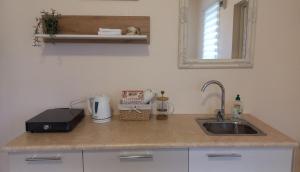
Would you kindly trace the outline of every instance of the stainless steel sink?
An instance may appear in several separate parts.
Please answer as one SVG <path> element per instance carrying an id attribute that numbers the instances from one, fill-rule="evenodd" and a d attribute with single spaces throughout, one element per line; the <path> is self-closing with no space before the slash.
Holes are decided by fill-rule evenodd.
<path id="1" fill-rule="evenodd" d="M 249 136 L 261 136 L 266 135 L 266 134 L 256 127 L 250 123 L 245 120 L 240 120 L 242 119 L 235 121 L 231 120 L 227 120 L 221 121 L 220 122 L 215 119 L 196 119 L 196 120 L 199 125 L 204 131 L 206 134 L 211 135 L 233 135 L 242 136 L 240 135 Z"/>

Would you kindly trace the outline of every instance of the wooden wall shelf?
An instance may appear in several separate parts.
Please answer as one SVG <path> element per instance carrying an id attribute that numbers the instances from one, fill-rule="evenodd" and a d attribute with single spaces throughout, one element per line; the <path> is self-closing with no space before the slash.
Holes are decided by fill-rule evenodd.
<path id="1" fill-rule="evenodd" d="M 35 37 L 42 38 L 46 42 L 79 43 L 125 43 L 150 44 L 150 17 L 146 16 L 62 16 L 59 20 L 59 33 L 55 35 L 51 36 L 47 34 L 36 34 Z M 100 27 L 103 28 L 118 29 L 122 29 L 122 35 L 110 36 L 101 36 L 97 34 Z M 129 26 L 137 27 L 141 29 L 141 35 L 125 35 L 126 31 Z"/>

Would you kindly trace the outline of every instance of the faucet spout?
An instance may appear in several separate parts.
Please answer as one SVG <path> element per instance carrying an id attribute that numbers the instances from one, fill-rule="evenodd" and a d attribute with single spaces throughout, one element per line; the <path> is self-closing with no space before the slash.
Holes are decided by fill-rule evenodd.
<path id="1" fill-rule="evenodd" d="M 218 85 L 221 89 L 222 94 L 221 97 L 221 105 L 220 112 L 218 112 L 217 117 L 217 119 L 222 120 L 224 120 L 225 114 L 225 89 L 222 83 L 216 80 L 211 80 L 207 82 L 202 86 L 201 91 L 204 92 L 208 86 L 214 84 Z"/>

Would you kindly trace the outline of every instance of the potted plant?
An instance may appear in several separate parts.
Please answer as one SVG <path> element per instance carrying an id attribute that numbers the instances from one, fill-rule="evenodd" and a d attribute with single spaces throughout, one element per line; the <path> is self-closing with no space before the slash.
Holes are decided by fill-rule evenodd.
<path id="1" fill-rule="evenodd" d="M 57 13 L 56 10 L 52 9 L 49 12 L 44 10 L 42 11 L 41 12 L 41 16 L 36 18 L 36 24 L 34 27 L 34 34 L 39 34 L 41 33 L 50 35 L 50 38 L 53 38 L 55 34 L 57 34 L 59 31 L 58 23 L 60 18 L 61 14 Z M 34 46 L 39 46 L 40 41 L 39 38 L 35 37 L 34 38 Z"/>

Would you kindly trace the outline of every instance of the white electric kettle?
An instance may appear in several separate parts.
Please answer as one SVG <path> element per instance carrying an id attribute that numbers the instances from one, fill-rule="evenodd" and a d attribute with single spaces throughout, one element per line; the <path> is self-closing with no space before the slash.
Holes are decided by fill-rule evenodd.
<path id="1" fill-rule="evenodd" d="M 110 100 L 108 96 L 95 96 L 97 97 L 92 97 L 88 99 L 88 107 L 89 111 L 91 114 L 94 121 L 94 122 L 99 123 L 103 123 L 111 121 L 111 111 L 109 102 Z"/>

